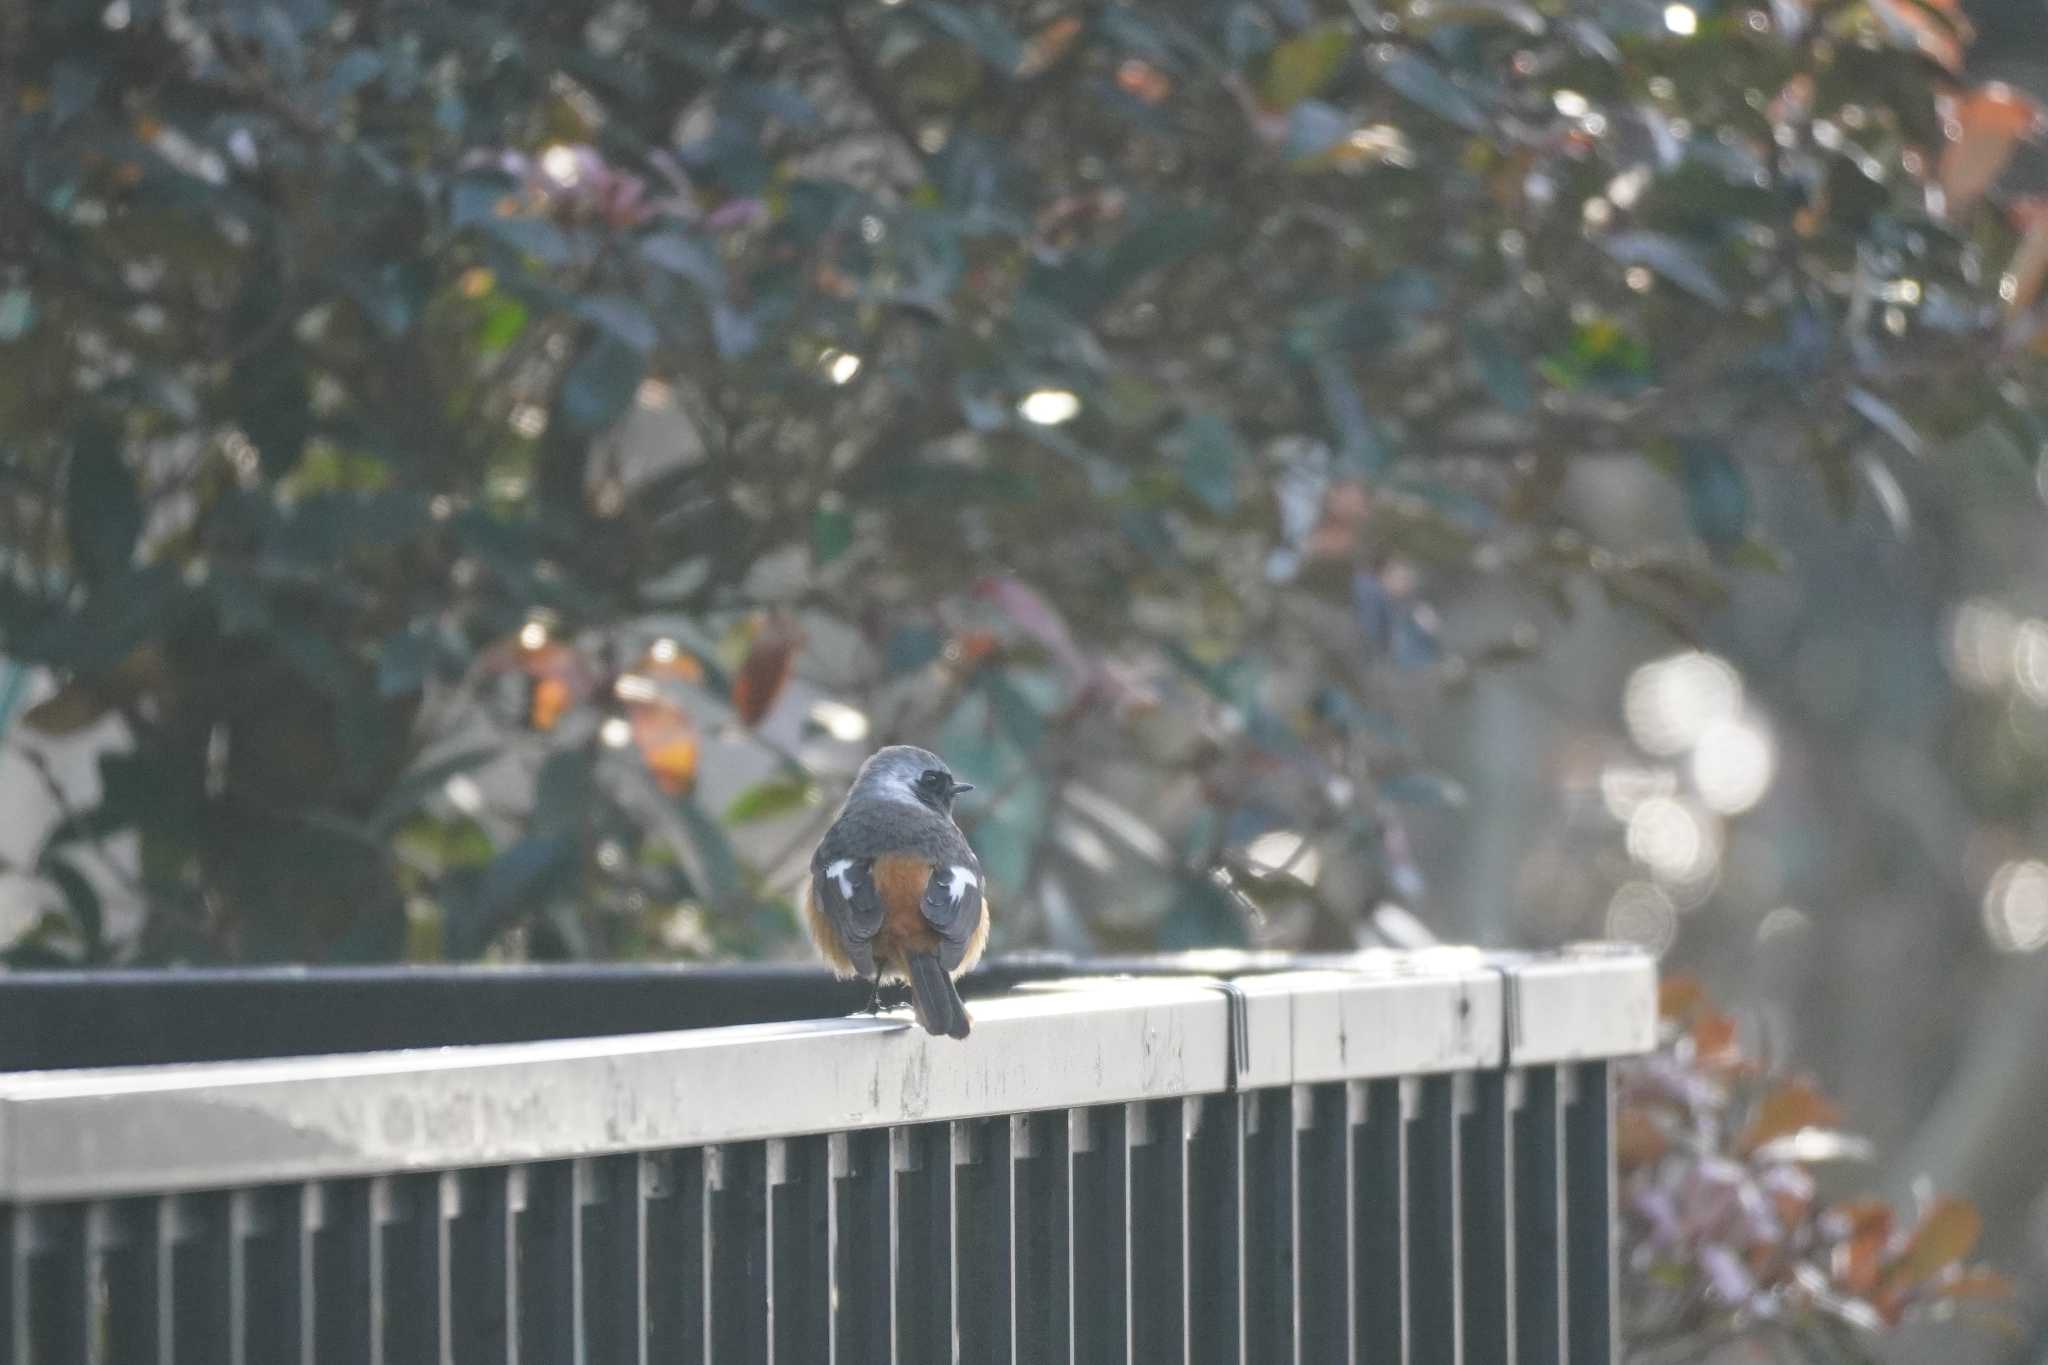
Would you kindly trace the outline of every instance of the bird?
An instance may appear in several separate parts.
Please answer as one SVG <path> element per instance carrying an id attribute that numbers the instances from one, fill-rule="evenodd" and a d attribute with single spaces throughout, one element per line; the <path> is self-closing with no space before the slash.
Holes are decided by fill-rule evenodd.
<path id="1" fill-rule="evenodd" d="M 952 816 L 954 801 L 974 787 L 959 780 L 935 753 L 907 744 L 878 749 L 859 769 L 846 798 L 813 854 L 803 898 L 804 916 L 813 944 L 842 978 L 864 978 L 871 984 L 870 1010 L 878 1009 L 882 981 L 907 981 L 917 1022 L 930 1034 L 967 1038 L 971 1022 L 953 981 L 977 962 L 988 940 L 989 908 L 980 862 Z"/>

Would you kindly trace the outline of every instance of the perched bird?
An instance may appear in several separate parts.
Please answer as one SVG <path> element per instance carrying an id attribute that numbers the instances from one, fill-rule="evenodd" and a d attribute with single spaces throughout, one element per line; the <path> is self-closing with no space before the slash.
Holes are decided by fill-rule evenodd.
<path id="1" fill-rule="evenodd" d="M 979 861 L 951 816 L 954 799 L 973 788 L 956 780 L 943 760 L 923 748 L 890 745 L 864 762 L 842 807 L 814 853 L 804 899 L 805 918 L 814 944 L 842 977 L 864 977 L 875 987 L 874 1007 L 882 980 L 908 982 L 917 1021 L 931 1034 L 965 1038 L 971 1023 L 952 979 L 972 967 L 984 950 L 988 929 L 987 906 Z"/>

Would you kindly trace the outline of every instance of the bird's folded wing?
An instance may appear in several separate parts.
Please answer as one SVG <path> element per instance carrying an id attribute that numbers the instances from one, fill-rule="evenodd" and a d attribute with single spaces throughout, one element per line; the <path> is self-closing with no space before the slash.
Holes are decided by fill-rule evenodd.
<path id="1" fill-rule="evenodd" d="M 813 896 L 825 917 L 837 933 L 849 958 L 863 974 L 872 978 L 876 973 L 872 942 L 884 922 L 885 910 L 874 881 L 872 859 L 844 858 L 818 866 L 813 873 Z"/>
<path id="2" fill-rule="evenodd" d="M 979 863 L 970 858 L 959 863 L 934 865 L 921 904 L 923 916 L 941 936 L 941 962 L 950 971 L 960 965 L 980 926 L 984 911 Z"/>

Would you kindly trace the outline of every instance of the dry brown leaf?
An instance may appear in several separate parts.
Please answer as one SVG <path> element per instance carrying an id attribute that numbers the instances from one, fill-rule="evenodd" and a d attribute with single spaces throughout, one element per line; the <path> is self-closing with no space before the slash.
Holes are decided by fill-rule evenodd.
<path id="1" fill-rule="evenodd" d="M 801 631 L 793 621 L 780 615 L 766 617 L 758 623 L 745 657 L 733 681 L 731 700 L 735 711 L 742 723 L 750 727 L 759 724 L 773 708 L 791 677 L 796 656 L 802 642 Z"/>

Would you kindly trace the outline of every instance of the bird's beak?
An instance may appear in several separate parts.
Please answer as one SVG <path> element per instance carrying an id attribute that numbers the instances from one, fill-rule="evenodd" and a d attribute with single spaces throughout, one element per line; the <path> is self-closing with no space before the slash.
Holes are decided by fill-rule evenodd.
<path id="1" fill-rule="evenodd" d="M 951 788 L 951 794 L 956 797 L 962 794 L 976 790 L 973 784 L 954 782 Z"/>

